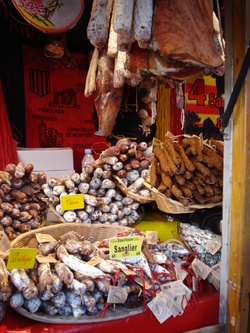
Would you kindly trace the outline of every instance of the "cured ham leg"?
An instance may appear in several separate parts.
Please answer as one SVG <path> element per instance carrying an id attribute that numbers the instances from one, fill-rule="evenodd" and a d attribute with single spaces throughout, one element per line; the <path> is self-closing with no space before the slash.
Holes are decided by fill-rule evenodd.
<path id="1" fill-rule="evenodd" d="M 213 23 L 213 0 L 157 0 L 154 11 L 153 26 L 153 50 L 158 53 L 163 57 L 195 65 L 219 67 L 223 64 L 224 60 L 223 52 L 219 43 L 215 42 L 216 34 Z"/>

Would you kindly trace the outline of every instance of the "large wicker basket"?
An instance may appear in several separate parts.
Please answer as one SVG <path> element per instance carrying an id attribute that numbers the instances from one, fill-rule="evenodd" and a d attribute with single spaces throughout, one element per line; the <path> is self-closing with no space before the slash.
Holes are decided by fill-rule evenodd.
<path id="1" fill-rule="evenodd" d="M 57 224 L 41 228 L 37 230 L 33 230 L 19 236 L 11 242 L 11 248 L 17 248 L 26 247 L 29 241 L 38 233 L 46 234 L 50 234 L 54 238 L 57 240 L 64 234 L 70 231 L 73 231 L 85 237 L 85 239 L 93 241 L 101 240 L 107 238 L 115 236 L 119 233 L 132 230 L 132 228 L 123 226 L 102 224 L 93 224 L 71 223 L 65 223 L 61 224 Z"/>
<path id="2" fill-rule="evenodd" d="M 123 226 L 94 224 L 68 223 L 63 223 L 45 227 L 38 230 L 33 230 L 17 237 L 11 244 L 12 248 L 17 248 L 26 247 L 30 239 L 32 239 L 37 233 L 48 234 L 52 236 L 56 239 L 60 239 L 60 236 L 70 231 L 73 231 L 83 236 L 86 240 L 95 241 L 112 237 L 124 232 L 128 232 L 132 230 L 132 228 Z M 59 315 L 53 316 L 53 317 L 39 311 L 33 314 L 21 307 L 14 309 L 16 312 L 30 319 L 37 321 L 46 323 L 59 324 L 91 323 L 100 322 L 119 319 L 138 314 L 143 312 L 143 308 L 139 307 L 135 309 L 126 308 L 122 306 L 117 305 L 114 311 L 108 311 L 103 319 L 97 315 L 93 316 L 83 315 L 82 317 L 75 319 L 72 315 L 65 317 Z"/>

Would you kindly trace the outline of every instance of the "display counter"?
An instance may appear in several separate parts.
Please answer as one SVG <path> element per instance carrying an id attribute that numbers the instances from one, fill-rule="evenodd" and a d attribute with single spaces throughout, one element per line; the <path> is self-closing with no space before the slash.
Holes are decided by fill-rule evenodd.
<path id="1" fill-rule="evenodd" d="M 19 333 L 23 332 L 30 333 L 59 333 L 63 332 L 72 333 L 79 333 L 84 331 L 86 333 L 100 332 L 105 333 L 113 332 L 126 333 L 138 330 L 139 327 L 140 332 L 147 333 L 157 332 L 158 333 L 165 332 L 178 333 L 201 328 L 207 326 L 215 325 L 218 323 L 219 303 L 219 293 L 212 285 L 207 282 L 203 282 L 202 287 L 202 292 L 198 294 L 197 302 L 191 302 L 182 315 L 175 318 L 171 317 L 162 324 L 159 323 L 152 313 L 148 311 L 124 318 L 115 320 L 98 322 L 92 322 L 88 324 L 77 324 L 77 318 L 76 320 L 76 324 L 51 324 L 38 322 L 22 316 L 9 307 L 7 309 L 7 314 L 0 324 L 0 333 Z"/>

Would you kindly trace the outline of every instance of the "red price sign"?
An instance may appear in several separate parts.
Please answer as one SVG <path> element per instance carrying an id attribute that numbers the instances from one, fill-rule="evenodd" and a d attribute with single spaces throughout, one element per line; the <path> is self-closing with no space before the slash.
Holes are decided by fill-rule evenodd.
<path id="1" fill-rule="evenodd" d="M 209 76 L 205 76 L 203 77 L 198 77 L 187 80 L 185 84 L 185 108 L 188 118 L 192 120 L 196 125 L 200 127 L 204 126 L 204 124 L 209 122 L 214 124 L 216 128 L 220 128 L 221 124 L 221 114 L 223 114 L 224 108 L 224 99 L 218 95 L 218 92 L 216 83 L 216 79 Z"/>

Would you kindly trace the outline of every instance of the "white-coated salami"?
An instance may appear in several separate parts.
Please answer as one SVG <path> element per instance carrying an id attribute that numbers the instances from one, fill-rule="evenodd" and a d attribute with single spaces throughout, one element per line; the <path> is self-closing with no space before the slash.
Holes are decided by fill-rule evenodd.
<path id="1" fill-rule="evenodd" d="M 105 44 L 107 42 L 110 19 L 113 2 L 113 0 L 93 0 L 92 8 L 91 13 L 90 19 L 88 23 L 87 30 L 87 36 L 90 41 L 95 47 L 102 48 Z"/>
<path id="2" fill-rule="evenodd" d="M 148 42 L 151 38 L 152 23 L 153 11 L 153 0 L 136 0 L 135 4 L 134 13 L 134 31 L 135 39 L 139 42 L 144 42 L 142 43 Z"/>
<path id="3" fill-rule="evenodd" d="M 108 42 L 107 55 L 110 57 L 114 58 L 117 54 L 117 33 L 114 31 L 113 26 L 113 12 L 112 14 L 111 22 L 110 26 Z"/>
<path id="4" fill-rule="evenodd" d="M 125 34 L 129 33 L 130 29 L 131 30 L 133 18 L 134 2 L 134 0 L 125 0 L 127 1 L 121 0 L 114 0 L 114 9 L 113 24 L 113 28 L 116 33 Z"/>

